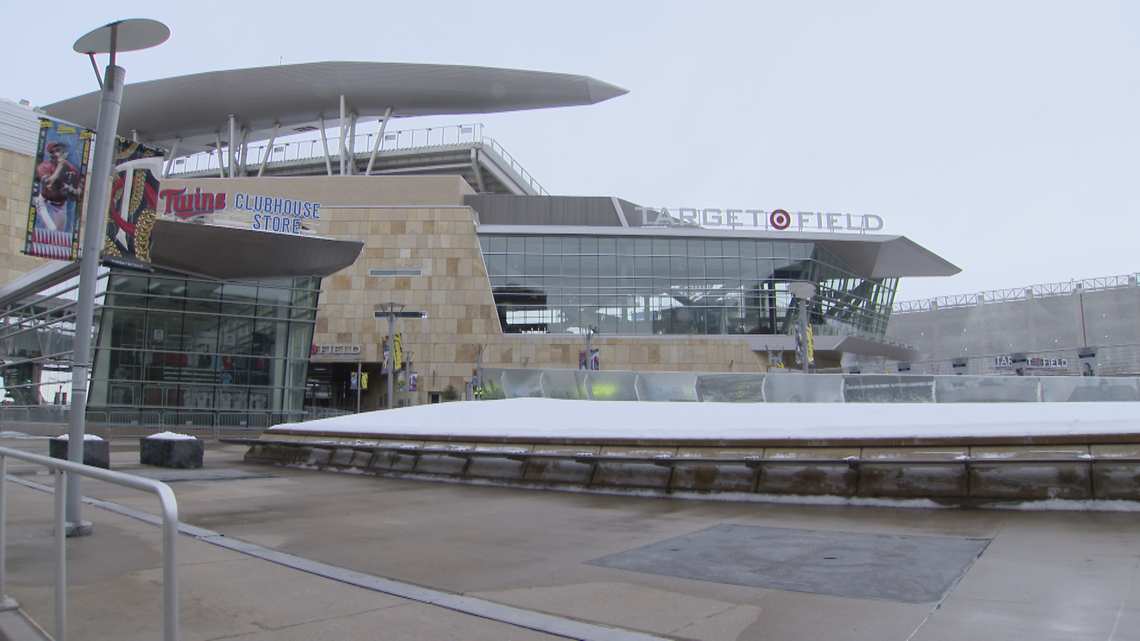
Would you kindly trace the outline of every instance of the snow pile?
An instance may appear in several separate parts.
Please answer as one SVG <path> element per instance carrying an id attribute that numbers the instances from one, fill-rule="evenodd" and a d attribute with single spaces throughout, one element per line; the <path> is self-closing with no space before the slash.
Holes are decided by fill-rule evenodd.
<path id="1" fill-rule="evenodd" d="M 188 435 L 165 431 L 165 432 L 153 434 L 144 438 L 150 439 L 165 440 L 197 440 L 196 437 Z"/>
<path id="2" fill-rule="evenodd" d="M 104 439 L 96 435 L 90 434 L 84 434 L 84 441 L 103 441 Z M 69 440 L 69 434 L 62 434 L 61 436 L 53 437 L 56 439 L 65 441 Z"/>
<path id="3" fill-rule="evenodd" d="M 796 439 L 1033 436 L 1099 434 L 1131 434 L 1140 432 L 1135 403 L 1122 402 L 1084 403 L 838 404 L 810 403 L 681 403 L 621 401 L 588 401 L 533 398 L 446 403 L 364 413 L 279 426 L 283 430 L 362 434 L 441 435 L 467 437 L 686 439 Z"/>

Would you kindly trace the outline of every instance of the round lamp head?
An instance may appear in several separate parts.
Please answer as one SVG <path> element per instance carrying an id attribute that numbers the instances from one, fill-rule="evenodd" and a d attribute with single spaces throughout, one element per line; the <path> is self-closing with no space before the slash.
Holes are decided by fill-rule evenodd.
<path id="1" fill-rule="evenodd" d="M 93 54 L 135 51 L 154 47 L 166 41 L 170 35 L 170 29 L 164 24 L 152 19 L 128 19 L 107 24 L 88 33 L 76 41 L 73 47 L 75 52 L 83 54 Z"/>

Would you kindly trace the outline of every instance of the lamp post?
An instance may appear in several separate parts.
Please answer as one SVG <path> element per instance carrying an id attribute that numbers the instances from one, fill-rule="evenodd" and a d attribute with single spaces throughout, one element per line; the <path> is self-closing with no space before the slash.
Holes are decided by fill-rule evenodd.
<path id="1" fill-rule="evenodd" d="M 409 407 L 408 398 L 409 400 L 410 382 L 409 374 L 410 372 L 410 362 L 415 352 L 409 351 L 405 351 L 403 360 L 404 370 L 404 393 L 405 391 L 404 400 L 404 407 Z"/>
<path id="2" fill-rule="evenodd" d="M 395 320 L 406 304 L 393 302 L 387 302 L 380 305 L 381 311 L 388 321 L 388 349 L 385 359 L 385 367 L 388 373 L 387 376 L 387 408 L 391 410 L 394 406 L 394 379 L 395 375 L 394 366 L 394 328 Z"/>
<path id="3" fill-rule="evenodd" d="M 79 464 L 83 462 L 88 377 L 90 369 L 90 347 L 94 316 L 94 303 L 98 267 L 103 240 L 109 188 L 114 168 L 113 160 L 126 70 L 116 65 L 116 53 L 146 49 L 161 44 L 169 38 L 170 31 L 163 23 L 146 19 L 132 19 L 114 22 L 87 33 L 74 43 L 74 52 L 88 55 L 101 86 L 101 99 L 96 130 L 96 138 L 90 175 L 91 187 L 84 226 L 72 364 L 72 401 L 70 411 L 68 435 L 68 461 Z M 66 536 L 82 536 L 91 533 L 91 524 L 81 520 L 82 477 L 76 474 L 66 474 Z M 99 78 L 94 56 L 97 52 L 110 54 L 103 78 Z"/>

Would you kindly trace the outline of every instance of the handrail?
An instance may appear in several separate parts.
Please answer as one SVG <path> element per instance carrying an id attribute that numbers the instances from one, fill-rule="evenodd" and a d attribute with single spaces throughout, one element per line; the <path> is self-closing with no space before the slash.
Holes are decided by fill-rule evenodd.
<path id="1" fill-rule="evenodd" d="M 55 549 L 55 640 L 65 641 L 67 636 L 66 615 L 66 571 L 65 534 L 64 507 L 66 490 L 65 473 L 72 473 L 133 489 L 154 493 L 158 496 L 162 507 L 164 641 L 178 641 L 177 541 L 178 529 L 178 510 L 175 495 L 167 484 L 150 479 L 6 448 L 0 447 L 0 603 L 10 602 L 6 594 L 5 572 L 6 544 L 6 466 L 8 457 L 47 467 L 55 471 L 55 514 L 54 530 L 56 542 Z"/>

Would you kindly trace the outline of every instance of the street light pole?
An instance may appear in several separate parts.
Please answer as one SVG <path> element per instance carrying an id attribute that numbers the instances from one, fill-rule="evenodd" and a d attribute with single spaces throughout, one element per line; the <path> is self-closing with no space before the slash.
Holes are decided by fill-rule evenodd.
<path id="1" fill-rule="evenodd" d="M 118 124 L 126 71 L 115 64 L 116 53 L 150 48 L 166 41 L 171 33 L 161 22 L 143 19 L 115 21 L 88 33 L 75 42 L 72 50 L 90 56 L 93 67 L 95 53 L 109 53 L 109 63 L 100 82 L 102 87 L 90 181 L 92 185 L 84 225 L 71 374 L 72 396 L 68 432 L 68 461 L 79 464 L 83 462 L 88 379 L 91 366 L 90 347 L 94 321 L 94 302 L 98 269 L 104 234 L 103 227 L 108 204 L 108 192 L 112 176 Z M 66 474 L 66 536 L 83 536 L 91 533 L 91 524 L 81 520 L 82 478 L 79 474 Z"/>
<path id="2" fill-rule="evenodd" d="M 402 303 L 387 302 L 380 305 L 382 312 L 386 315 L 388 322 L 388 350 L 385 359 L 388 381 L 388 404 L 388 409 L 394 408 L 394 379 L 395 375 L 394 366 L 394 325 L 397 315 L 406 306 Z"/>

